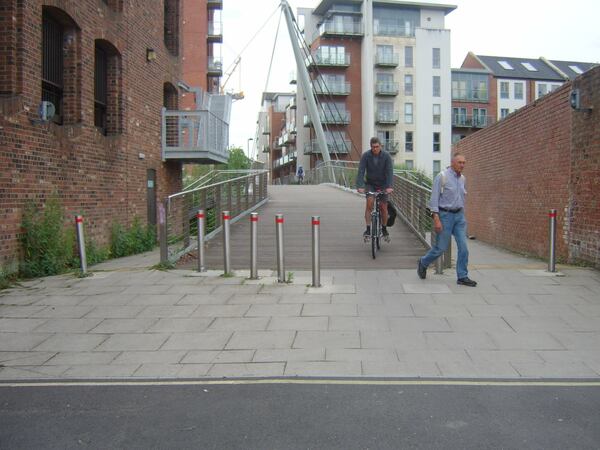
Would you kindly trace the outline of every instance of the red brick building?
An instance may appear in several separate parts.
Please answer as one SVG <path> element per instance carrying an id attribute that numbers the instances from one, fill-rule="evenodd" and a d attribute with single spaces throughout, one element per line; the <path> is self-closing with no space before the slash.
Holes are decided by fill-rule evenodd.
<path id="1" fill-rule="evenodd" d="M 0 167 L 0 266 L 7 268 L 19 258 L 19 237 L 23 208 L 30 199 L 42 208 L 46 199 L 54 193 L 58 194 L 69 218 L 78 213 L 85 215 L 86 232 L 100 246 L 108 244 L 111 225 L 114 221 L 127 226 L 137 216 L 144 223 L 156 223 L 156 200 L 181 189 L 181 163 L 176 160 L 161 161 L 161 108 L 178 109 L 178 83 L 181 79 L 181 2 L 177 0 L 158 2 L 111 0 L 6 0 L 0 4 Z M 56 115 L 48 122 L 39 121 L 38 107 L 43 100 L 55 105 Z"/>
<path id="2" fill-rule="evenodd" d="M 458 142 L 453 148 L 466 154 L 468 189 L 467 210 L 469 233 L 481 240 L 500 247 L 544 258 L 548 257 L 548 213 L 550 209 L 557 209 L 557 255 L 561 261 L 577 262 L 582 261 L 600 268 L 600 205 L 598 198 L 600 185 L 600 67 L 595 67 L 550 93 L 518 110 L 504 119 Z M 574 110 L 570 104 L 570 94 L 575 88 L 580 92 L 580 109 Z"/>

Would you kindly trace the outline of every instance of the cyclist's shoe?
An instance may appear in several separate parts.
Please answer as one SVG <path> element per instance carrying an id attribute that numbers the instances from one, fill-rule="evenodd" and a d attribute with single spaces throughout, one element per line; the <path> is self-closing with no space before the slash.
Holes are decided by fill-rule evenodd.
<path id="1" fill-rule="evenodd" d="M 371 236 L 371 232 L 370 228 L 368 228 L 364 231 L 363 236 L 364 240 L 367 241 Z"/>
<path id="2" fill-rule="evenodd" d="M 389 234 L 387 230 L 387 228 L 382 228 L 382 235 L 384 239 L 386 242 L 390 242 L 390 239 Z"/>

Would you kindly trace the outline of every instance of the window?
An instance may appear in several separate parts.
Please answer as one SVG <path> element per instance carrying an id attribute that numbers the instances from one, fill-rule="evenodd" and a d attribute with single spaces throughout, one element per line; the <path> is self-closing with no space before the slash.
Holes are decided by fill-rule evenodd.
<path id="1" fill-rule="evenodd" d="M 487 126 L 487 109 L 483 108 L 473 108 L 473 126 L 478 127 L 483 127 Z"/>
<path id="2" fill-rule="evenodd" d="M 94 77 L 94 124 L 102 134 L 107 135 L 119 134 L 122 130 L 122 92 L 121 59 L 118 50 L 109 42 L 98 38 L 95 42 Z"/>
<path id="3" fill-rule="evenodd" d="M 434 160 L 433 163 L 433 178 L 434 178 L 440 173 L 441 169 L 441 162 L 438 160 Z"/>
<path id="4" fill-rule="evenodd" d="M 405 163 L 406 169 L 411 170 L 414 168 L 414 164 L 413 160 L 405 160 Z"/>
<path id="5" fill-rule="evenodd" d="M 55 108 L 55 115 L 53 119 L 55 123 L 62 124 L 63 106 L 63 71 L 64 67 L 63 52 L 63 38 L 64 30 L 62 25 L 44 10 L 42 25 L 42 100 L 51 102 Z"/>
<path id="6" fill-rule="evenodd" d="M 420 25 L 420 12 L 418 8 L 401 7 L 403 8 L 385 6 L 373 4 L 373 26 L 374 34 L 380 36 L 414 36 L 415 28 Z"/>
<path id="7" fill-rule="evenodd" d="M 537 87 L 537 93 L 538 97 L 540 97 L 546 95 L 548 86 L 544 83 L 539 83 Z"/>
<path id="8" fill-rule="evenodd" d="M 409 131 L 405 132 L 405 152 L 413 152 L 413 132 Z"/>
<path id="9" fill-rule="evenodd" d="M 441 105 L 439 104 L 433 104 L 433 124 L 440 124 L 441 122 Z"/>
<path id="10" fill-rule="evenodd" d="M 377 45 L 376 50 L 376 58 L 377 56 L 376 62 L 384 64 L 393 64 L 394 62 L 393 45 Z M 396 64 L 398 63 L 396 60 Z"/>
<path id="11" fill-rule="evenodd" d="M 550 90 L 551 92 L 559 88 L 561 86 L 558 84 L 552 84 L 550 88 Z"/>
<path id="12" fill-rule="evenodd" d="M 508 99 L 509 97 L 509 83 L 507 82 L 500 82 L 500 98 L 504 99 Z"/>
<path id="13" fill-rule="evenodd" d="M 582 74 L 583 72 L 583 71 L 579 66 L 575 65 L 569 65 L 568 67 L 574 72 L 578 74 Z"/>
<path id="14" fill-rule="evenodd" d="M 405 59 L 405 67 L 413 67 L 413 47 L 408 45 L 405 49 L 404 53 Z"/>
<path id="15" fill-rule="evenodd" d="M 404 92 L 405 96 L 412 96 L 413 94 L 413 76 L 414 75 L 408 74 L 404 76 Z"/>
<path id="16" fill-rule="evenodd" d="M 378 120 L 384 122 L 390 122 L 397 121 L 397 114 L 394 113 L 394 102 L 377 102 L 377 108 Z"/>
<path id="17" fill-rule="evenodd" d="M 533 72 L 537 72 L 538 71 L 531 63 L 527 62 L 521 62 L 522 66 L 529 71 Z"/>
<path id="18" fill-rule="evenodd" d="M 452 100 L 461 100 L 487 102 L 488 100 L 488 86 L 489 80 L 487 75 L 454 71 L 452 71 Z"/>
<path id="19" fill-rule="evenodd" d="M 466 126 L 467 116 L 467 111 L 465 107 L 457 108 L 456 107 L 452 109 L 452 125 L 455 126 Z"/>
<path id="20" fill-rule="evenodd" d="M 441 76 L 433 76 L 433 97 L 439 97 L 441 96 L 440 77 Z"/>
<path id="21" fill-rule="evenodd" d="M 413 104 L 411 103 L 405 103 L 405 109 L 404 107 L 405 113 L 405 121 L 403 121 L 407 124 L 412 124 L 413 122 Z"/>
<path id="22" fill-rule="evenodd" d="M 440 132 L 434 132 L 433 135 L 433 152 L 440 152 L 441 150 L 441 145 L 440 141 L 441 137 L 440 138 L 441 134 Z"/>
<path id="23" fill-rule="evenodd" d="M 327 64 L 331 64 L 342 65 L 347 64 L 345 50 L 345 46 L 322 46 L 317 49 L 315 56 L 315 61 Z"/>
<path id="24" fill-rule="evenodd" d="M 509 113 L 509 109 L 507 108 L 501 108 L 500 113 L 501 119 L 504 119 Z"/>
<path id="25" fill-rule="evenodd" d="M 524 93 L 524 86 L 522 82 L 515 82 L 514 87 L 514 98 L 517 99 L 523 99 Z"/>
<path id="26" fill-rule="evenodd" d="M 465 137 L 464 135 L 458 134 L 452 134 L 452 144 L 454 144 L 456 143 Z"/>
<path id="27" fill-rule="evenodd" d="M 507 70 L 514 70 L 514 68 L 506 61 L 498 61 L 498 64 L 503 68 Z"/>
<path id="28" fill-rule="evenodd" d="M 440 48 L 433 48 L 432 51 L 432 68 L 440 68 Z"/>
<path id="29" fill-rule="evenodd" d="M 179 0 L 164 0 L 164 42 L 167 49 L 172 55 L 177 56 L 179 53 Z"/>
<path id="30" fill-rule="evenodd" d="M 94 97 L 94 125 L 100 129 L 102 134 L 106 134 L 108 87 L 108 72 L 107 74 L 108 59 L 107 52 L 96 44 L 95 51 L 95 62 Z"/>

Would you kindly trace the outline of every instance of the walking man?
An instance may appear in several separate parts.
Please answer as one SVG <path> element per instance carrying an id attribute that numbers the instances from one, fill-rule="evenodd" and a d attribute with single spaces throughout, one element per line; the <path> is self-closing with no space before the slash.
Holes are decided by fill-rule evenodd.
<path id="1" fill-rule="evenodd" d="M 468 254 L 466 232 L 466 222 L 464 214 L 464 205 L 466 192 L 465 185 L 465 178 L 462 174 L 466 161 L 464 155 L 457 153 L 452 156 L 451 166 L 437 175 L 434 181 L 430 203 L 434 224 L 434 229 L 437 235 L 435 244 L 426 255 L 419 259 L 417 270 L 418 276 L 425 280 L 427 267 L 441 255 L 451 243 L 452 234 L 457 242 L 458 251 L 456 267 L 457 273 L 457 284 L 474 287 L 478 284 L 468 277 Z"/>

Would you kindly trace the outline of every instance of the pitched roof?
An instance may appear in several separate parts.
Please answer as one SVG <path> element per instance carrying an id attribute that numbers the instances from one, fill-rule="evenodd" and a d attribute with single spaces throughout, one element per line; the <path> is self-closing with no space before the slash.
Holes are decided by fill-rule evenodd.
<path id="1" fill-rule="evenodd" d="M 587 71 L 599 64 L 593 63 L 566 61 L 550 60 L 549 62 L 555 66 L 572 80 L 578 76 L 582 73 Z"/>
<path id="2" fill-rule="evenodd" d="M 522 58 L 493 56 L 477 55 L 477 58 L 492 72 L 495 77 L 503 78 L 531 79 L 553 81 L 564 81 L 563 77 L 540 59 Z"/>

